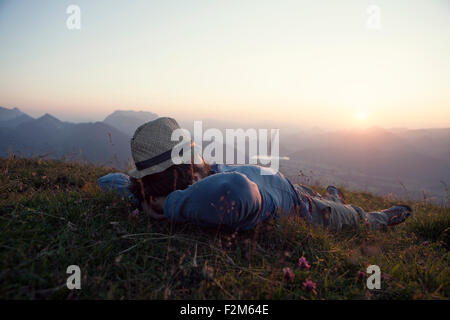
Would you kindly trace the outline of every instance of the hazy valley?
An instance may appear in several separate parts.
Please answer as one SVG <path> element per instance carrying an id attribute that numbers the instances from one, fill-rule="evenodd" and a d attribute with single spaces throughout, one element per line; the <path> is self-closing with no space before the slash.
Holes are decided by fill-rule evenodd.
<path id="1" fill-rule="evenodd" d="M 324 185 L 331 184 L 342 185 L 349 189 L 366 191 L 381 195 L 391 194 L 395 197 L 402 198 L 421 199 L 426 198 L 435 202 L 448 202 L 448 185 L 450 181 L 450 128 L 413 130 L 405 129 L 385 129 L 374 127 L 367 129 L 354 129 L 328 132 L 317 129 L 280 130 L 280 155 L 289 159 L 280 161 L 280 170 L 294 183 L 317 184 Z M 97 164 L 110 165 L 125 171 L 130 165 L 129 142 L 136 128 L 146 122 L 155 119 L 158 115 L 150 112 L 116 111 L 99 122 L 78 123 L 64 122 L 48 114 L 35 119 L 16 108 L 12 109 L 0 108 L 0 156 L 4 157 L 13 154 L 25 157 L 37 157 L 91 162 Z M 239 128 L 239 125 L 211 119 L 204 119 L 204 129 L 215 127 L 222 131 L 226 128 Z M 192 132 L 193 122 L 180 120 L 180 125 Z"/>

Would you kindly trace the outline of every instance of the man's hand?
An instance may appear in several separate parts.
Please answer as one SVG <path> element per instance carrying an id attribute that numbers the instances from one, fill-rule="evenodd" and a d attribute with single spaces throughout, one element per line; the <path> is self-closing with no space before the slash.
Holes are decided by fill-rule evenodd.
<path id="1" fill-rule="evenodd" d="M 160 220 L 165 218 L 164 214 L 162 214 L 158 213 L 150 207 L 147 202 L 143 202 L 142 205 L 144 212 L 150 216 L 151 217 L 155 219 Z"/>

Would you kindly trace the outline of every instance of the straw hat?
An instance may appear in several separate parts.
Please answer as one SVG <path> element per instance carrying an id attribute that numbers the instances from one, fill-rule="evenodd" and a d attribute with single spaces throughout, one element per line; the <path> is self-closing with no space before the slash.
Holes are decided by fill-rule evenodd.
<path id="1" fill-rule="evenodd" d="M 145 176 L 161 172 L 174 165 L 171 156 L 172 150 L 175 146 L 179 145 L 179 141 L 171 141 L 172 132 L 180 127 L 174 118 L 162 117 L 146 123 L 137 128 L 131 141 L 131 153 L 136 167 L 127 173 L 134 178 L 141 178 Z M 193 157 L 201 157 L 198 153 L 196 148 L 191 149 Z M 190 136 L 186 136 L 183 139 L 190 141 Z M 203 163 L 200 159 L 198 163 Z"/>

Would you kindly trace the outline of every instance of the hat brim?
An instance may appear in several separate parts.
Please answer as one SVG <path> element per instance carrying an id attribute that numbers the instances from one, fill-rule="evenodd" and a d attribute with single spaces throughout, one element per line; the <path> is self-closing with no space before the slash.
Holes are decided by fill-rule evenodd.
<path id="1" fill-rule="evenodd" d="M 138 170 L 134 168 L 128 171 L 128 175 L 134 178 L 139 179 L 140 179 L 146 176 L 162 172 L 174 165 L 174 164 L 171 159 L 170 159 L 146 169 L 142 170 Z M 198 163 L 199 164 L 203 163 L 203 159 L 198 152 L 194 152 L 194 157 L 193 162 L 194 164 Z"/>
<path id="2" fill-rule="evenodd" d="M 143 170 L 138 170 L 135 168 L 131 169 L 128 173 L 131 177 L 138 179 L 142 178 L 148 175 L 159 173 L 164 171 L 173 165 L 173 163 L 170 159 L 166 161 L 159 164 Z"/>

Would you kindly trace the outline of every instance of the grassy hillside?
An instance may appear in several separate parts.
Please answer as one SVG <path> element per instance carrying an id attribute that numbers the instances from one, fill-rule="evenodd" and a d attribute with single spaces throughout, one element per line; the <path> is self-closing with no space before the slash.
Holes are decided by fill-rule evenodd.
<path id="1" fill-rule="evenodd" d="M 0 298 L 39 299 L 188 299 L 379 299 L 447 299 L 450 295 L 449 241 L 450 235 L 450 209 L 436 207 L 423 203 L 411 203 L 415 213 L 404 225 L 374 232 L 364 229 L 339 234 L 309 226 L 299 219 L 284 219 L 276 223 L 270 222 L 251 232 L 232 234 L 203 229 L 190 225 L 174 225 L 154 221 L 142 215 L 135 216 L 131 213 L 135 208 L 113 194 L 100 192 L 96 186 L 96 179 L 114 169 L 58 162 L 18 159 L 0 159 Z M 392 199 L 376 197 L 370 194 L 344 192 L 349 202 L 359 205 L 369 211 L 388 207 L 394 203 Z M 382 288 L 378 290 L 366 290 L 364 272 L 369 264 L 379 265 L 382 272 Z M 66 287 L 66 267 L 74 264 L 80 266 L 82 274 L 82 289 L 70 291 Z M 301 268 L 297 266 L 298 259 L 304 256 L 311 268 Z M 307 280 L 314 282 L 316 287 L 305 288 L 303 284 Z"/>

